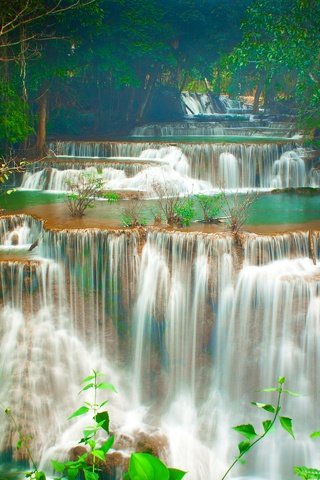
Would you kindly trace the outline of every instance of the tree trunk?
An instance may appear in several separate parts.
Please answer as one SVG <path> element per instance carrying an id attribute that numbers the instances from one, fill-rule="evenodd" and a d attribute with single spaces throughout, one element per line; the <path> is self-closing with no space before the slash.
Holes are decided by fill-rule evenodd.
<path id="1" fill-rule="evenodd" d="M 152 96 L 157 78 L 160 70 L 160 65 L 155 68 L 152 78 L 151 77 L 149 81 L 147 86 L 145 90 L 145 96 L 143 100 L 139 110 L 137 114 L 136 121 L 138 124 L 142 120 L 152 97 Z"/>
<path id="2" fill-rule="evenodd" d="M 46 131 L 47 111 L 48 89 L 48 87 L 45 87 L 42 93 L 39 98 L 39 118 L 38 129 L 36 149 L 38 155 L 43 156 L 46 152 Z"/>
<path id="3" fill-rule="evenodd" d="M 264 83 L 264 76 L 263 76 L 259 78 L 258 84 L 255 93 L 254 97 L 253 108 L 253 114 L 255 114 L 259 113 L 259 103 L 261 94 L 263 89 Z"/>

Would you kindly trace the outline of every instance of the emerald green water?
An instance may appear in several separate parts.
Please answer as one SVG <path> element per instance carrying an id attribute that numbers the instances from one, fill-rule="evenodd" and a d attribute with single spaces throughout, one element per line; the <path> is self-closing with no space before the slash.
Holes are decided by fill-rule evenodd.
<path id="1" fill-rule="evenodd" d="M 294 193 L 290 193 L 262 194 L 251 207 L 247 223 L 249 225 L 293 224 L 296 224 L 319 220 L 319 228 L 320 226 L 320 195 L 316 193 L 307 195 Z M 0 198 L 0 208 L 10 211 L 27 209 L 33 207 L 53 204 L 57 204 L 57 208 L 61 211 L 62 218 L 67 220 L 69 216 L 67 208 L 63 203 L 65 198 L 64 194 L 58 194 L 35 191 L 17 191 L 9 195 L 2 195 Z M 104 201 L 97 201 L 95 208 L 87 210 L 84 218 L 89 218 L 98 222 L 101 220 L 115 222 L 120 226 L 122 221 L 123 211 L 129 204 L 133 200 L 122 200 L 115 204 L 110 204 Z M 153 223 L 154 212 L 157 210 L 157 201 L 153 200 L 146 200 L 141 203 L 141 216 L 149 223 Z M 201 221 L 201 212 L 198 206 L 196 206 L 196 219 Z M 221 212 L 221 216 L 225 216 L 226 212 Z"/>
<path id="2" fill-rule="evenodd" d="M 318 220 L 320 228 L 320 195 L 309 195 L 290 193 L 278 193 L 276 194 L 267 194 L 258 199 L 252 207 L 250 213 L 247 224 L 252 225 L 260 225 L 264 224 L 268 225 L 273 224 L 280 224 L 284 223 L 289 224 L 301 223 Z"/>
<path id="3" fill-rule="evenodd" d="M 33 206 L 51 204 L 56 203 L 60 203 L 64 201 L 65 195 L 60 193 L 50 193 L 39 191 L 15 191 L 9 195 L 3 194 L 0 197 L 0 208 L 8 210 L 18 210 Z"/>

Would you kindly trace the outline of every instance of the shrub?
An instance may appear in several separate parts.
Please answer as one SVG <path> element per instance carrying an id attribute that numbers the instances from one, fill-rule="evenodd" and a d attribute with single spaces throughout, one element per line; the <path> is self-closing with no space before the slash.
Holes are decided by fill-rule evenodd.
<path id="1" fill-rule="evenodd" d="M 93 174 L 84 172 L 75 180 L 71 179 L 66 181 L 67 184 L 70 190 L 66 200 L 71 216 L 78 217 L 83 216 L 86 209 L 89 208 L 93 208 L 95 202 L 95 198 L 102 194 L 102 189 L 104 184 L 102 179 Z"/>
<path id="2" fill-rule="evenodd" d="M 220 194 L 213 196 L 203 194 L 199 194 L 195 196 L 197 200 L 202 211 L 203 219 L 204 223 L 211 223 L 217 216 L 221 209 L 223 202 L 223 195 L 221 192 Z"/>

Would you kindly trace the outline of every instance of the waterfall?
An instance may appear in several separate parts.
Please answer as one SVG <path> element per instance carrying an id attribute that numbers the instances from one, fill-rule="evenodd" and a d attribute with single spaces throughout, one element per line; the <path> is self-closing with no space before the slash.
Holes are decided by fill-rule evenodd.
<path id="1" fill-rule="evenodd" d="M 229 153 L 222 153 L 219 157 L 218 177 L 220 178 L 222 188 L 231 189 L 236 189 L 239 185 L 239 167 L 237 158 L 233 154 Z"/>
<path id="2" fill-rule="evenodd" d="M 319 188 L 320 186 L 320 171 L 319 167 L 315 168 L 312 168 L 310 171 L 310 186 Z"/>
<path id="3" fill-rule="evenodd" d="M 238 465 L 234 475 L 259 478 L 267 471 L 276 480 L 289 477 L 293 465 L 315 463 L 317 449 L 307 437 L 315 428 L 313 419 L 319 417 L 319 372 L 320 233 L 315 231 L 311 236 L 318 262 L 315 266 L 310 258 L 310 239 L 306 233 L 298 232 L 269 236 L 244 234 L 244 260 L 230 235 L 134 230 L 105 231 L 97 230 L 45 231 L 40 223 L 26 217 L 13 217 L 0 221 L 1 244 L 5 243 L 7 233 L 24 224 L 36 227 L 35 236 L 41 233 L 40 242 L 34 257 L 0 262 L 1 307 L 0 400 L 17 413 L 19 422 L 34 437 L 33 447 L 44 466 L 52 458 L 62 458 L 78 441 L 87 418 L 67 422 L 66 416 L 79 405 L 79 381 L 94 368 L 104 371 L 120 392 L 109 401 L 112 430 L 116 432 L 115 452 L 126 455 L 135 448 L 139 435 L 150 435 L 167 439 L 167 452 L 161 457 L 177 468 L 188 470 L 189 480 L 218 479 L 237 453 L 238 434 L 230 428 L 241 423 L 260 423 L 264 417 L 250 405 L 250 401 L 274 402 L 272 394 L 256 391 L 273 385 L 279 375 L 286 375 L 289 389 L 301 392 L 303 396 L 284 400 L 283 414 L 294 418 L 298 447 L 285 432 L 275 431 L 253 455 L 248 455 L 248 465 Z M 0 422 L 1 450 L 15 444 L 8 422 Z"/>
<path id="4" fill-rule="evenodd" d="M 276 125 L 264 125 L 262 121 L 257 121 L 253 120 L 245 122 L 240 120 L 233 121 L 224 120 L 223 123 L 213 122 L 190 122 L 192 121 L 170 123 L 148 124 L 135 127 L 131 134 L 132 137 L 179 137 L 208 136 L 222 136 L 227 135 L 232 136 L 263 137 L 267 136 L 276 137 L 291 137 L 291 126 L 285 123 Z"/>
<path id="5" fill-rule="evenodd" d="M 42 222 L 34 219 L 27 215 L 18 215 L 14 216 L 7 216 L 0 218 L 0 249 L 8 249 L 16 247 L 24 247 L 29 246 L 39 238 L 42 228 Z"/>
<path id="6" fill-rule="evenodd" d="M 181 92 L 181 104 L 186 115 L 199 115 L 230 114 L 241 114 L 250 112 L 251 108 L 240 101 L 231 99 L 222 95 L 219 96 L 208 93 Z"/>
<path id="7" fill-rule="evenodd" d="M 275 161 L 273 165 L 273 172 L 274 178 L 272 182 L 272 185 L 277 188 L 280 188 L 305 186 L 306 178 L 305 165 L 304 161 L 298 153 L 294 151 L 289 151 L 282 154 L 279 160 Z"/>
<path id="8" fill-rule="evenodd" d="M 153 171 L 155 164 L 151 165 L 150 161 L 158 161 L 163 170 L 166 164 L 172 169 L 180 174 L 180 181 L 182 192 L 190 191 L 190 185 L 194 184 L 193 191 L 221 188 L 222 183 L 232 188 L 255 189 L 265 189 L 312 185 L 317 179 L 312 162 L 306 167 L 304 160 L 304 150 L 296 147 L 295 143 L 289 142 L 284 144 L 257 143 L 259 144 L 205 143 L 196 144 L 190 143 L 181 143 L 174 145 L 149 142 L 104 142 L 100 143 L 86 142 L 59 142 L 51 146 L 57 153 L 83 155 L 91 157 L 98 152 L 105 161 L 108 154 L 114 163 L 115 158 L 128 158 L 127 163 L 136 164 L 145 160 L 145 167 L 134 176 L 130 176 L 130 180 L 120 179 L 119 184 L 112 184 L 112 188 L 131 188 L 148 190 L 147 179 L 156 175 L 164 176 L 158 171 Z M 230 161 L 226 168 L 222 166 L 227 160 Z M 207 185 L 197 183 L 197 181 L 205 181 Z M 233 164 L 231 170 L 229 170 L 231 159 Z M 168 170 L 164 175 L 168 178 Z M 173 183 L 178 179 L 174 178 Z"/>

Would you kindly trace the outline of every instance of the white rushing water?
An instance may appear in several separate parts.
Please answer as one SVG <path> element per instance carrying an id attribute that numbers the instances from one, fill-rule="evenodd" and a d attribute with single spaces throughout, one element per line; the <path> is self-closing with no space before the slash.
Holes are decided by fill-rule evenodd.
<path id="1" fill-rule="evenodd" d="M 143 142 L 124 143 L 60 142 L 53 146 L 58 154 L 63 154 L 63 162 L 60 166 L 33 172 L 26 172 L 23 177 L 21 188 L 54 191 L 65 191 L 69 189 L 68 181 L 76 181 L 83 173 L 95 175 L 103 179 L 106 189 L 119 190 L 137 190 L 145 192 L 147 196 L 154 196 L 153 184 L 158 183 L 166 183 L 169 189 L 175 188 L 182 194 L 196 193 L 207 190 L 211 191 L 223 188 L 249 190 L 256 189 L 269 190 L 275 188 L 280 188 L 312 186 L 320 186 L 320 178 L 315 161 L 306 161 L 306 150 L 294 147 L 292 143 L 279 145 L 275 144 L 203 144 L 181 143 L 174 145 Z M 69 166 L 75 154 L 76 158 L 73 168 Z M 89 159 L 96 162 L 95 165 L 86 165 Z M 104 161 L 99 166 L 99 158 Z M 108 155 L 111 160 L 108 166 Z M 94 157 L 97 153 L 101 157 Z"/>
<path id="2" fill-rule="evenodd" d="M 33 447 L 44 466 L 53 458 L 62 458 L 78 441 L 88 419 L 67 421 L 65 417 L 82 402 L 78 395 L 80 381 L 94 368 L 105 372 L 109 381 L 116 385 L 118 392 L 110 398 L 110 417 L 117 439 L 114 449 L 126 455 L 137 447 L 138 438 L 145 435 L 158 444 L 161 457 L 171 465 L 189 471 L 185 479 L 196 480 L 219 479 L 236 454 L 240 436 L 230 428 L 241 423 L 259 423 L 268 417 L 250 405 L 250 401 L 275 402 L 273 394 L 256 391 L 275 385 L 279 375 L 286 375 L 288 388 L 302 393 L 301 397 L 284 399 L 283 415 L 293 417 L 297 441 L 292 440 L 287 433 L 278 429 L 248 459 L 248 465 L 239 465 L 230 478 L 289 479 L 294 465 L 305 464 L 317 467 L 317 446 L 307 437 L 316 427 L 314 419 L 319 418 L 320 352 L 319 324 L 320 290 L 320 237 L 317 231 L 311 236 L 318 262 L 315 266 L 309 256 L 310 237 L 303 233 L 268 236 L 248 235 L 245 240 L 244 259 L 229 236 L 155 231 L 147 233 L 146 240 L 136 231 L 79 231 L 43 232 L 33 259 L 0 262 L 1 307 L 0 402 L 10 406 L 27 432 L 33 434 Z M 1 421 L 1 449 L 15 442 L 9 423 Z M 24 222 L 14 217 L 2 227 L 4 243 L 7 234 Z"/>

